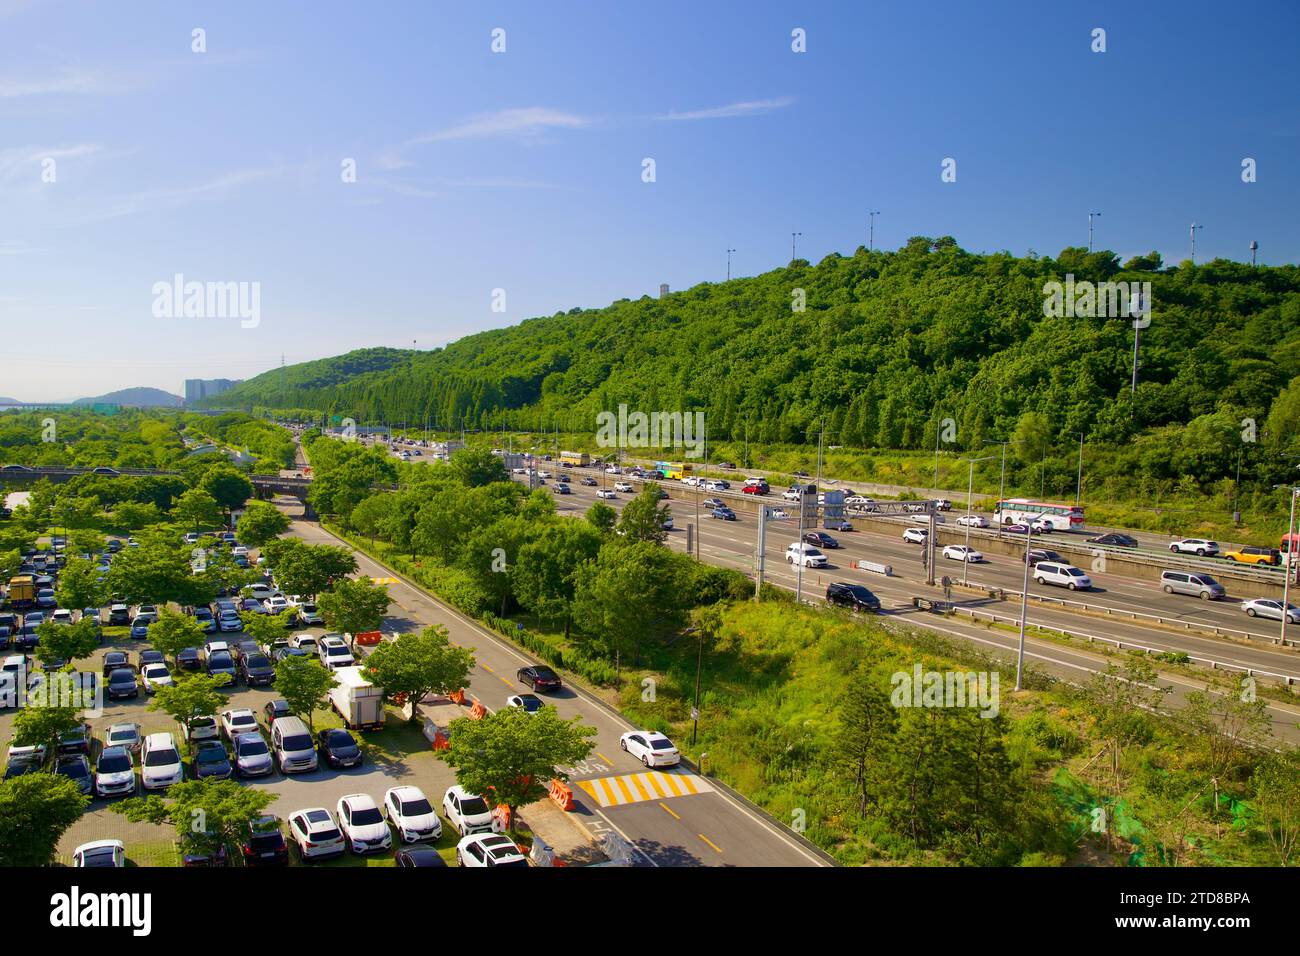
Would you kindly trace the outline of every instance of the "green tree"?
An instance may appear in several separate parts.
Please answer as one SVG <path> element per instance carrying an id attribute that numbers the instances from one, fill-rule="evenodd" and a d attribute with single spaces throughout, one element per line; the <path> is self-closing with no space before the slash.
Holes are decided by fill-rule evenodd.
<path id="1" fill-rule="evenodd" d="M 187 739 L 193 720 L 200 717 L 213 717 L 226 701 L 225 696 L 218 689 L 225 686 L 231 681 L 228 675 L 186 674 L 176 674 L 172 684 L 159 686 L 148 706 L 149 710 L 167 714 L 181 726 Z"/>
<path id="2" fill-rule="evenodd" d="M 666 539 L 668 534 L 663 525 L 671 513 L 669 506 L 660 504 L 660 486 L 653 482 L 646 484 L 640 493 L 624 506 L 618 522 L 618 529 L 627 541 L 646 541 L 662 544 Z"/>
<path id="3" fill-rule="evenodd" d="M 544 797 L 551 778 L 567 779 L 556 767 L 574 764 L 586 759 L 595 747 L 596 728 L 580 726 L 581 717 L 562 720 L 553 706 L 547 706 L 531 715 L 518 708 L 505 708 L 478 720 L 463 718 L 453 721 L 449 729 L 449 747 L 436 753 L 456 770 L 457 783 L 469 790 L 508 808 L 513 822 L 516 808 Z"/>
<path id="4" fill-rule="evenodd" d="M 1251 803 L 1256 817 L 1262 826 L 1279 865 L 1285 867 L 1292 865 L 1300 846 L 1300 752 L 1290 749 L 1268 753 L 1254 772 L 1251 781 L 1255 796 Z"/>
<path id="5" fill-rule="evenodd" d="M 337 582 L 331 591 L 320 594 L 317 604 L 323 618 L 331 630 L 354 634 L 378 630 L 382 625 L 389 603 L 388 589 L 384 586 L 376 585 L 367 578 L 354 580 L 345 579 Z"/>
<path id="6" fill-rule="evenodd" d="M 510 479 L 501 458 L 485 448 L 465 448 L 453 453 L 450 459 L 449 466 L 459 482 L 466 487 L 477 487 L 497 482 L 505 482 Z"/>
<path id="7" fill-rule="evenodd" d="M 175 661 L 179 652 L 187 648 L 197 648 L 204 643 L 206 635 L 203 627 L 196 618 L 161 607 L 157 619 L 149 628 L 149 641 L 152 648 Z"/>
<path id="8" fill-rule="evenodd" d="M 416 720 L 416 706 L 429 694 L 449 694 L 467 685 L 475 662 L 471 651 L 450 644 L 446 627 L 434 625 L 420 632 L 400 635 L 395 640 L 379 644 L 365 661 L 364 666 L 368 678 L 384 689 L 386 700 L 399 697 L 413 704 L 411 720 Z"/>
<path id="9" fill-rule="evenodd" d="M 684 623 L 685 608 L 674 556 L 666 549 L 650 541 L 603 546 L 596 561 L 584 564 L 578 572 L 573 605 L 573 615 L 582 619 L 584 631 L 593 642 L 606 648 L 619 660 L 624 652 L 630 650 L 637 661 L 642 640 L 662 640 L 679 629 Z"/>
<path id="10" fill-rule="evenodd" d="M 287 593 L 313 596 L 326 591 L 355 572 L 357 568 L 355 555 L 347 548 L 330 545 L 312 545 L 303 543 L 295 539 L 285 539 L 294 542 L 291 546 L 278 549 L 274 559 L 267 558 L 272 561 L 278 586 Z"/>
<path id="11" fill-rule="evenodd" d="M 275 664 L 275 685 L 278 695 L 286 701 L 292 713 L 304 719 L 314 732 L 314 710 L 325 706 L 329 690 L 338 684 L 334 674 L 312 657 L 284 657 Z"/>
<path id="12" fill-rule="evenodd" d="M 579 569 L 596 558 L 600 552 L 603 537 L 600 531 L 587 523 L 565 522 L 545 527 L 537 537 L 519 549 L 518 558 L 509 571 L 510 579 L 520 603 L 544 620 L 564 620 L 566 640 L 569 634 L 574 599 Z"/>
<path id="13" fill-rule="evenodd" d="M 288 635 L 291 611 L 287 610 L 275 615 L 252 612 L 241 612 L 240 616 L 243 623 L 243 629 L 246 634 L 261 645 L 269 647 L 277 640 L 283 639 Z"/>
<path id="14" fill-rule="evenodd" d="M 124 548 L 113 561 L 107 576 L 107 583 L 110 593 L 129 603 L 161 603 L 174 602 L 184 606 L 207 603 L 211 596 L 211 583 L 193 572 L 191 548 L 163 534 L 154 533 L 141 536 L 139 547 Z"/>
<path id="15" fill-rule="evenodd" d="M 56 753 L 59 737 L 77 728 L 83 723 L 80 710 L 70 706 L 51 706 L 47 704 L 43 706 L 26 706 L 19 709 L 13 720 L 14 743 L 20 746 L 45 745 L 49 754 Z"/>
<path id="16" fill-rule="evenodd" d="M 101 573 L 96 565 L 85 559 L 74 557 L 69 559 L 59 574 L 55 591 L 56 600 L 61 608 L 75 608 L 98 607 L 104 603 L 107 596 L 103 584 L 99 579 Z"/>
<path id="17" fill-rule="evenodd" d="M 860 664 L 847 678 L 847 688 L 836 732 L 833 751 L 836 762 L 851 775 L 856 806 L 859 816 L 866 817 L 868 808 L 874 804 L 888 766 L 887 756 L 897 725 L 897 710 L 891 705 L 889 693 L 882 687 L 878 687 L 869 668 Z"/>
<path id="18" fill-rule="evenodd" d="M 182 781 L 169 787 L 167 803 L 158 795 L 127 798 L 110 808 L 133 822 L 146 822 L 173 825 L 182 851 L 187 854 L 214 855 L 223 847 L 232 853 L 252 822 L 262 815 L 277 796 L 269 792 L 245 786 L 236 781 L 208 779 Z"/>
<path id="19" fill-rule="evenodd" d="M 40 773 L 24 775 L 0 782 L 0 867 L 15 869 L 48 866 L 53 862 L 59 841 L 71 826 L 79 820 L 90 802 L 71 779 L 61 775 Z"/>
<path id="20" fill-rule="evenodd" d="M 288 530 L 290 524 L 288 516 L 282 511 L 270 503 L 258 501 L 249 501 L 246 506 L 243 514 L 238 521 L 238 532 L 241 542 L 250 547 L 260 547 Z"/>
<path id="21" fill-rule="evenodd" d="M 61 624 L 48 619 L 37 626 L 38 643 L 34 652 L 36 657 L 45 663 L 61 661 L 69 664 L 92 655 L 100 646 L 100 634 L 93 620 L 83 618 L 72 624 Z"/>
<path id="22" fill-rule="evenodd" d="M 601 501 L 597 501 L 592 504 L 585 513 L 585 520 L 600 532 L 607 533 L 613 530 L 618 519 L 618 513 L 615 509 Z"/>
<path id="23" fill-rule="evenodd" d="M 227 513 L 244 506 L 245 502 L 253 496 L 254 490 L 252 483 L 246 475 L 227 463 L 223 463 L 210 468 L 202 475 L 197 487 L 206 492 L 216 501 L 217 505 Z"/>
<path id="24" fill-rule="evenodd" d="M 220 527 L 222 523 L 222 514 L 215 498 L 203 489 L 191 489 L 182 494 L 173 509 L 173 515 L 177 522 L 193 531 L 209 530 Z"/>

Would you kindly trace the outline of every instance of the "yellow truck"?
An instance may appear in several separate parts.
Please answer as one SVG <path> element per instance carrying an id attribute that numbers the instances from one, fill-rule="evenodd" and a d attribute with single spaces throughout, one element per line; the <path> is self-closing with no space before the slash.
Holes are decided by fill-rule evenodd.
<path id="1" fill-rule="evenodd" d="M 11 606 L 24 607 L 35 603 L 37 594 L 37 587 L 34 575 L 27 574 L 13 576 L 8 583 L 7 600 Z"/>

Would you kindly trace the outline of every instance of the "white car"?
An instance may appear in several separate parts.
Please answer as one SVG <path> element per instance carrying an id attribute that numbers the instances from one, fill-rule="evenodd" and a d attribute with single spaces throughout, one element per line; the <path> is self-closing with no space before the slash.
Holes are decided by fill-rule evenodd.
<path id="1" fill-rule="evenodd" d="M 104 747 L 120 746 L 124 747 L 134 754 L 140 751 L 142 743 L 142 738 L 139 724 L 131 722 L 124 722 L 110 725 L 105 734 Z"/>
<path id="2" fill-rule="evenodd" d="M 1030 520 L 1029 524 L 1032 530 L 1041 533 L 1055 531 L 1055 525 L 1051 519 L 1043 516 L 1039 516 Z"/>
<path id="3" fill-rule="evenodd" d="M 620 468 L 616 465 L 611 465 L 605 468 L 605 474 L 617 474 L 621 473 Z"/>
<path id="4" fill-rule="evenodd" d="M 1093 586 L 1089 577 L 1080 569 L 1071 565 L 1052 562 L 1040 562 L 1033 567 L 1034 580 L 1041 585 L 1048 584 L 1065 587 L 1071 590 L 1081 589 L 1088 590 Z"/>
<path id="5" fill-rule="evenodd" d="M 320 661 L 326 668 L 331 670 L 355 664 L 354 657 L 343 639 L 335 635 L 326 635 L 320 641 L 317 650 Z"/>
<path id="6" fill-rule="evenodd" d="M 339 799 L 336 810 L 340 828 L 352 852 L 359 855 L 366 853 L 391 849 L 392 843 L 392 834 L 373 798 L 363 793 L 348 794 Z"/>
<path id="7" fill-rule="evenodd" d="M 494 817 L 485 800 L 480 796 L 467 792 L 464 788 L 457 785 L 449 788 L 444 795 L 443 812 L 457 833 L 464 836 L 476 833 L 486 833 L 493 832 L 497 829 Z"/>
<path id="8" fill-rule="evenodd" d="M 160 790 L 182 781 L 184 777 L 183 764 L 172 733 L 152 733 L 144 739 L 141 762 L 141 782 L 144 790 Z"/>
<path id="9" fill-rule="evenodd" d="M 705 490 L 710 491 L 724 491 L 730 489 L 730 484 L 727 480 L 707 480 L 704 485 Z"/>
<path id="10" fill-rule="evenodd" d="M 801 500 L 802 496 L 801 491 L 794 489 L 790 489 L 782 492 L 782 497 L 784 500 L 796 502 Z"/>
<path id="11" fill-rule="evenodd" d="M 384 813 L 390 823 L 395 827 L 402 842 L 408 844 L 430 839 L 439 839 L 442 832 L 441 822 L 436 812 L 421 789 L 414 786 L 398 786 L 386 791 L 384 799 Z"/>
<path id="12" fill-rule="evenodd" d="M 298 623 L 303 626 L 322 626 L 323 620 L 316 605 L 312 603 L 303 603 L 297 607 L 297 615 Z"/>
<path id="13" fill-rule="evenodd" d="M 942 556 L 946 559 L 976 563 L 983 561 L 983 555 L 975 549 L 965 545 L 950 545 L 944 547 L 942 551 Z"/>
<path id="14" fill-rule="evenodd" d="M 122 841 L 114 839 L 107 839 L 79 845 L 73 852 L 73 868 L 122 868 L 126 866 L 126 855 Z"/>
<path id="15" fill-rule="evenodd" d="M 630 482 L 621 481 L 615 482 L 614 487 L 615 491 L 626 493 L 632 493 L 634 490 L 633 486 Z"/>
<path id="16" fill-rule="evenodd" d="M 1217 542 L 1205 539 L 1189 538 L 1178 541 L 1171 542 L 1169 548 L 1172 553 L 1190 553 L 1199 556 L 1215 556 L 1219 554 L 1220 548 Z"/>
<path id="17" fill-rule="evenodd" d="M 72 624 L 72 611 L 65 609 L 56 609 L 51 616 L 51 622 L 58 624 Z"/>
<path id="18" fill-rule="evenodd" d="M 136 791 L 136 780 L 133 759 L 129 750 L 121 746 L 106 746 L 100 752 L 96 760 L 93 781 L 93 791 L 95 796 L 102 798 L 115 796 L 134 795 Z"/>
<path id="19" fill-rule="evenodd" d="M 596 497 L 602 499 L 616 499 L 617 497 L 616 493 L 612 490 L 608 489 L 599 489 L 596 493 Z"/>
<path id="20" fill-rule="evenodd" d="M 473 868 L 500 867 L 529 867 L 528 861 L 517 845 L 506 836 L 498 834 L 474 834 L 462 838 L 457 845 L 456 856 L 458 866 Z"/>
<path id="21" fill-rule="evenodd" d="M 928 530 L 923 528 L 918 528 L 912 527 L 905 530 L 902 536 L 902 540 L 906 543 L 925 544 L 928 536 Z"/>
<path id="22" fill-rule="evenodd" d="M 1241 606 L 1243 611 L 1251 617 L 1259 617 L 1282 621 L 1282 601 L 1274 599 L 1261 598 L 1244 601 Z M 1300 623 L 1300 609 L 1288 602 L 1287 606 L 1287 622 L 1293 624 Z"/>
<path id="23" fill-rule="evenodd" d="M 152 663 L 144 666 L 141 670 L 141 677 L 146 693 L 151 694 L 155 693 L 159 687 L 171 686 L 173 682 L 172 677 L 165 664 L 159 663 Z"/>
<path id="24" fill-rule="evenodd" d="M 317 653 L 317 639 L 314 635 L 306 634 L 296 634 L 289 638 L 289 642 L 290 646 L 300 649 L 309 653 Z"/>
<path id="25" fill-rule="evenodd" d="M 218 652 L 230 652 L 230 648 L 228 642 L 221 640 L 208 640 L 203 646 L 204 657 L 209 657 Z"/>
<path id="26" fill-rule="evenodd" d="M 620 739 L 620 744 L 623 750 L 639 760 L 648 768 L 677 765 L 680 761 L 680 753 L 668 737 L 659 732 L 647 730 L 640 730 L 624 733 Z"/>
<path id="27" fill-rule="evenodd" d="M 767 518 L 770 520 L 785 520 L 790 517 L 784 509 L 770 509 L 767 514 Z"/>
<path id="28" fill-rule="evenodd" d="M 698 476 L 688 475 L 681 478 L 681 483 L 688 486 L 696 486 L 700 484 L 701 480 Z"/>
<path id="29" fill-rule="evenodd" d="M 860 495 L 852 495 L 845 498 L 844 504 L 848 505 L 859 506 L 871 505 L 875 504 L 874 500 L 868 497 Z"/>
<path id="30" fill-rule="evenodd" d="M 540 698 L 533 694 L 524 694 L 520 695 L 513 695 L 507 698 L 507 706 L 513 708 L 522 710 L 529 714 L 535 714 L 545 705 L 544 701 Z"/>
<path id="31" fill-rule="evenodd" d="M 793 565 L 797 564 L 806 567 L 824 567 L 828 562 L 825 554 L 815 547 L 806 543 L 795 542 L 789 545 L 786 551 L 786 561 Z"/>
<path id="32" fill-rule="evenodd" d="M 250 708 L 228 709 L 220 714 L 221 729 L 224 736 L 231 740 L 238 735 L 244 733 L 260 732 L 260 728 L 256 717 Z"/>
<path id="33" fill-rule="evenodd" d="M 286 598 L 282 596 L 273 596 L 265 601 L 264 605 L 269 613 L 273 615 L 277 615 L 290 609 L 290 605 Z"/>
<path id="34" fill-rule="evenodd" d="M 345 851 L 346 842 L 332 815 L 324 807 L 301 810 L 291 814 L 288 820 L 289 833 L 304 861 L 341 855 Z"/>
<path id="35" fill-rule="evenodd" d="M 959 526 L 967 526 L 977 528 L 985 528 L 989 527 L 988 521 L 983 515 L 967 514 L 959 517 L 955 523 Z"/>

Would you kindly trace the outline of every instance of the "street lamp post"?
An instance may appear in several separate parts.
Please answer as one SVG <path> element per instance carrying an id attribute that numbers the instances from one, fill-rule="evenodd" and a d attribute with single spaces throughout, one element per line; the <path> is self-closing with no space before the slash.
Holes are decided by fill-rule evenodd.
<path id="1" fill-rule="evenodd" d="M 1079 436 L 1080 441 L 1079 448 L 1078 466 L 1076 492 L 1076 506 L 1081 505 L 1081 484 L 1084 440 L 1084 433 L 1080 431 Z"/>
<path id="2" fill-rule="evenodd" d="M 726 250 L 727 258 L 727 281 L 729 282 L 731 278 L 731 256 L 736 251 L 733 247 Z"/>
<path id="3" fill-rule="evenodd" d="M 1294 555 L 1293 540 L 1292 536 L 1294 528 L 1296 499 L 1300 492 L 1300 488 L 1291 487 L 1290 492 L 1291 501 L 1287 540 L 1286 565 L 1284 572 L 1284 590 L 1282 606 L 1282 617 L 1279 643 L 1285 647 L 1286 641 L 1287 626 L 1290 613 L 1289 608 L 1289 586 L 1293 573 Z"/>
<path id="4" fill-rule="evenodd" d="M 797 238 L 802 236 L 802 232 L 792 232 L 792 252 L 791 261 L 793 262 L 796 258 L 796 242 Z"/>
<path id="5" fill-rule="evenodd" d="M 1024 570 L 1022 592 L 1022 603 L 1019 626 L 1018 648 L 1015 691 L 1021 691 L 1023 684 L 1022 680 L 1025 644 L 1025 634 L 1027 611 L 1027 601 L 1030 576 L 1030 547 L 1032 540 L 1032 527 L 1027 521 L 1024 530 L 1026 541 L 1024 560 Z"/>
<path id="6" fill-rule="evenodd" d="M 879 215 L 881 211 L 869 211 L 869 252 L 874 250 L 874 220 L 875 216 Z"/>
<path id="7" fill-rule="evenodd" d="M 962 582 L 964 586 L 967 582 L 970 548 L 970 537 L 973 489 L 973 465 L 978 462 L 995 460 L 998 456 L 986 456 L 975 459 L 968 459 L 968 495 L 965 525 L 965 552 L 963 560 L 963 571 Z"/>
<path id="8" fill-rule="evenodd" d="M 1090 254 L 1093 250 L 1093 223 L 1094 217 L 1100 217 L 1101 213 L 1099 212 L 1089 212 L 1088 216 L 1089 228 L 1089 237 L 1088 250 Z"/>

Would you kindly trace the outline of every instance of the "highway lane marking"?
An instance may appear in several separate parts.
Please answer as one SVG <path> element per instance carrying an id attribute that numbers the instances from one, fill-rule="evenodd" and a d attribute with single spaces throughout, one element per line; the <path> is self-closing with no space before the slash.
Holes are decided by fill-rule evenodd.
<path id="1" fill-rule="evenodd" d="M 485 663 L 481 663 L 480 667 L 481 666 L 490 673 L 495 673 L 494 669 L 489 665 Z"/>
<path id="2" fill-rule="evenodd" d="M 672 773 L 650 770 L 640 773 L 602 777 L 577 781 L 577 785 L 599 803 L 602 808 L 641 802 L 713 792 L 714 788 L 704 779 L 689 773 Z"/>
<path id="3" fill-rule="evenodd" d="M 698 834 L 699 838 L 707 844 L 720 855 L 724 852 L 719 847 L 703 834 Z"/>
<path id="4" fill-rule="evenodd" d="M 659 800 L 658 805 L 676 819 L 680 821 L 681 817 L 671 809 L 668 805 Z"/>
<path id="5" fill-rule="evenodd" d="M 508 680 L 500 675 L 496 675 L 500 681 L 508 687 L 513 689 L 513 684 Z"/>
<path id="6" fill-rule="evenodd" d="M 600 752 L 596 752 L 596 755 L 602 759 L 607 764 L 612 766 L 615 762 Z"/>

